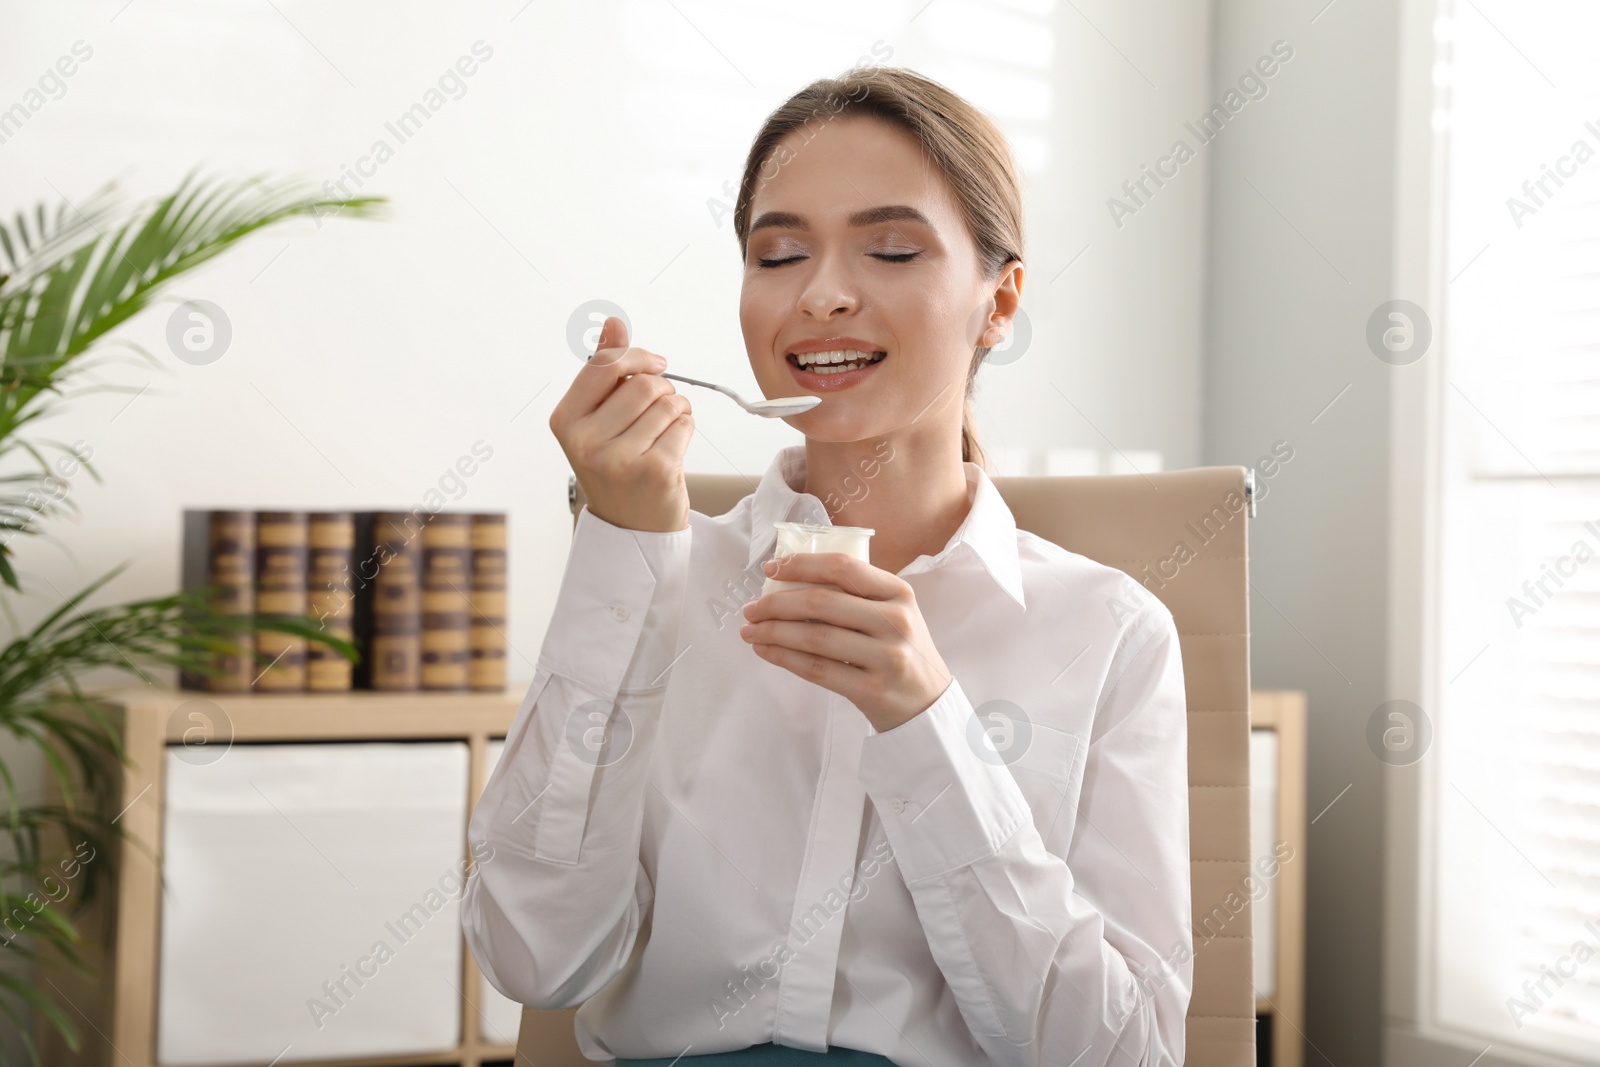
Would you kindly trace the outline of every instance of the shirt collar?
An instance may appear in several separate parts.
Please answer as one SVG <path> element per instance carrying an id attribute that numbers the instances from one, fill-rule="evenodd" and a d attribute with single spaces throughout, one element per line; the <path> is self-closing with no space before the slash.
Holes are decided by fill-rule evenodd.
<path id="1" fill-rule="evenodd" d="M 987 473 L 975 463 L 963 461 L 970 505 L 968 514 L 943 550 L 933 556 L 921 556 L 900 572 L 904 576 L 934 569 L 965 544 L 976 556 L 994 581 L 1025 610 L 1014 516 Z M 814 494 L 802 492 L 793 487 L 805 485 L 805 444 L 783 447 L 774 457 L 754 493 L 751 506 L 752 528 L 748 567 L 770 558 L 776 539 L 775 521 L 793 521 L 827 525 L 833 524 L 823 502 Z"/>

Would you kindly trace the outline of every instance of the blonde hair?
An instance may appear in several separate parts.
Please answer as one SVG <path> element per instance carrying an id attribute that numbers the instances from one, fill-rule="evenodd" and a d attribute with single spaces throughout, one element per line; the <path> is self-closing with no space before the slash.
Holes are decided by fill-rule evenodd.
<path id="1" fill-rule="evenodd" d="M 985 278 L 995 279 L 1006 264 L 1023 259 L 1023 217 L 1021 189 L 1009 143 L 995 124 L 979 109 L 939 83 L 906 68 L 856 67 L 837 78 L 818 79 L 796 93 L 770 114 L 755 137 L 747 157 L 733 216 L 742 259 L 747 255 L 751 203 L 759 177 L 774 150 L 787 135 L 818 119 L 826 123 L 829 117 L 870 116 L 889 122 L 913 135 L 943 175 L 966 219 Z M 961 433 L 962 459 L 986 467 L 986 458 L 977 437 L 972 401 L 977 373 L 991 347 L 976 347 L 967 375 Z"/>

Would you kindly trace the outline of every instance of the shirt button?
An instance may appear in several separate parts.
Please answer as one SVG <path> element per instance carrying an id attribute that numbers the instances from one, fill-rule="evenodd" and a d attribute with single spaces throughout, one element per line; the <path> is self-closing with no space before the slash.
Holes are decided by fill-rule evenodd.
<path id="1" fill-rule="evenodd" d="M 899 798 L 894 798 L 891 802 L 891 810 L 897 814 L 903 813 L 905 809 L 905 803 L 903 799 Z"/>
<path id="2" fill-rule="evenodd" d="M 623 606 L 618 605 L 612 607 L 611 611 L 614 618 L 620 622 L 626 621 L 629 617 L 629 612 L 627 608 Z"/>

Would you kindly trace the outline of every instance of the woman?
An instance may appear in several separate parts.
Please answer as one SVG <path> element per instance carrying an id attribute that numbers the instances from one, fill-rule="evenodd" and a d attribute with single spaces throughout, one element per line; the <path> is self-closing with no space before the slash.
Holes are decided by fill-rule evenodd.
<path id="1" fill-rule="evenodd" d="M 863 1064 L 1180 1065 L 1191 979 L 1185 707 L 1177 631 L 1161 602 L 1120 573 L 1019 530 L 983 468 L 969 405 L 976 373 L 1017 312 L 1023 279 L 1021 197 L 1007 142 L 984 115 L 945 88 L 907 70 L 878 68 L 813 83 L 770 115 L 749 153 L 734 217 L 745 269 L 740 315 L 748 355 L 764 395 L 822 395 L 822 404 L 789 420 L 806 441 L 780 451 L 752 495 L 718 518 L 689 510 L 682 461 L 693 427 L 689 405 L 614 317 L 549 421 L 587 495 L 535 679 L 470 824 L 474 849 L 494 852 L 474 870 L 462 907 L 466 939 L 492 984 L 516 1001 L 544 1009 L 580 1004 L 576 1034 L 586 1056 L 623 1065 L 700 1058 L 725 1066 L 837 1059 Z M 778 520 L 872 527 L 870 563 L 838 552 L 771 557 Z M 760 597 L 764 576 L 812 584 Z"/>

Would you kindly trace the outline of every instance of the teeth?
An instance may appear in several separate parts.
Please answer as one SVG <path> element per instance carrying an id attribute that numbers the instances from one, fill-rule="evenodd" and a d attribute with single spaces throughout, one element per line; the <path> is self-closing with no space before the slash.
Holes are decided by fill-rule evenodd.
<path id="1" fill-rule="evenodd" d="M 837 373 L 843 370 L 852 370 L 877 361 L 880 357 L 853 350 L 835 350 L 837 351 L 796 354 L 795 359 L 801 366 L 811 369 L 816 373 L 823 374 Z"/>

